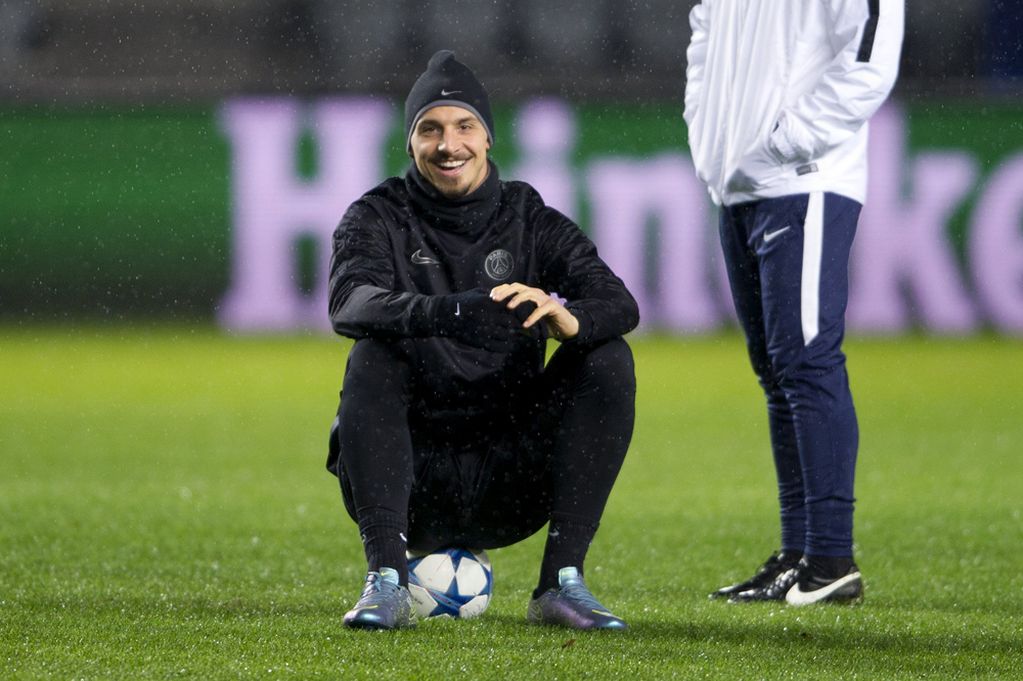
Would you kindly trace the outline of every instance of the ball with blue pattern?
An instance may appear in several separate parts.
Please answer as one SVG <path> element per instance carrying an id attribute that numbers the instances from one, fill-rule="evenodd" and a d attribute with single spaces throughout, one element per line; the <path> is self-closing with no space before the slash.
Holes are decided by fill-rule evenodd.
<path id="1" fill-rule="evenodd" d="M 466 619 L 478 616 L 483 613 L 489 604 L 493 582 L 491 564 L 485 551 L 462 548 L 449 548 L 426 554 L 408 554 L 409 578 L 409 588 L 417 613 L 423 618 L 443 616 Z"/>

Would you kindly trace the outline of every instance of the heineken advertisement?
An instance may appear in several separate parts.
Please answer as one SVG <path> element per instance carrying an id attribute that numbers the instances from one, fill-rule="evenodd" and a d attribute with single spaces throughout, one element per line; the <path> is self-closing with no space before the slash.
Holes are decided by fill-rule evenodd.
<path id="1" fill-rule="evenodd" d="M 332 232 L 348 203 L 387 176 L 406 168 L 398 106 L 386 100 L 361 97 L 303 101 L 291 99 L 238 99 L 214 109 L 0 110 L 3 152 L 0 156 L 0 320 L 172 318 L 215 321 L 233 332 L 327 328 L 325 279 Z M 913 330 L 952 335 L 989 329 L 1023 336 L 1023 105 L 925 102 L 890 104 L 871 121 L 870 186 L 851 261 L 849 323 L 851 332 L 894 333 Z M 576 106 L 562 100 L 541 99 L 498 110 L 494 156 L 504 177 L 530 181 L 550 204 L 577 220 L 640 301 L 644 329 L 688 333 L 710 332 L 734 323 L 717 242 L 715 209 L 695 176 L 687 151 L 680 107 L 668 105 Z"/>

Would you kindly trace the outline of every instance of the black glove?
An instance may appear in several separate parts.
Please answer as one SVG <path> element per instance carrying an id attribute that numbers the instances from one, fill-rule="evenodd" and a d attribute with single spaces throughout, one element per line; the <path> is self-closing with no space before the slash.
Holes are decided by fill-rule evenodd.
<path id="1" fill-rule="evenodd" d="M 494 352 L 509 353 L 526 337 L 539 337 L 532 329 L 522 329 L 521 325 L 528 314 L 523 315 L 526 304 L 521 305 L 513 311 L 506 308 L 504 304 L 493 301 L 485 289 L 474 289 L 460 293 L 438 296 L 439 300 L 434 321 L 436 335 L 451 338 L 471 346 Z M 530 304 L 529 313 L 536 306 Z"/>
<path id="2" fill-rule="evenodd" d="M 525 322 L 528 317 L 536 310 L 537 306 L 533 301 L 528 300 L 521 303 L 514 309 L 508 311 L 515 316 L 519 324 L 519 331 L 526 333 L 533 337 L 539 337 L 540 328 L 543 324 L 534 324 L 532 328 L 526 329 L 521 328 L 521 324 Z M 501 303 L 503 306 L 507 301 Z"/>

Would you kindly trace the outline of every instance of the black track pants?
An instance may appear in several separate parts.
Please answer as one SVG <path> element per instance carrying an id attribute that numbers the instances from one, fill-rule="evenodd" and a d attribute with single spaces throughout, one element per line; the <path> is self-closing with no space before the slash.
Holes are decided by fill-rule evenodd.
<path id="1" fill-rule="evenodd" d="M 402 524 L 409 548 L 423 552 L 452 544 L 487 549 L 513 544 L 536 532 L 553 517 L 597 526 L 631 440 L 635 413 L 635 379 L 632 352 L 624 340 L 618 338 L 593 345 L 562 345 L 550 359 L 527 404 L 489 405 L 486 411 L 472 417 L 435 419 L 413 412 L 416 370 L 396 343 L 367 339 L 356 342 L 350 353 L 337 420 L 331 432 L 329 468 L 339 476 L 346 509 L 357 522 L 368 517 L 390 518 L 385 525 Z"/>

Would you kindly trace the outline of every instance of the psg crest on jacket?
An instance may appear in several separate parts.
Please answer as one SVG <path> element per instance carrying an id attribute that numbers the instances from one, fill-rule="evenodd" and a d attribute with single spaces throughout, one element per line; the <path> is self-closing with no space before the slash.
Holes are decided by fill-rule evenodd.
<path id="1" fill-rule="evenodd" d="M 491 252 L 486 258 L 484 264 L 484 268 L 487 275 L 491 278 L 497 281 L 502 281 L 508 278 L 512 272 L 514 267 L 514 261 L 513 257 L 509 251 L 502 249 L 498 249 Z"/>

